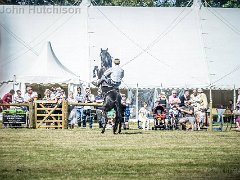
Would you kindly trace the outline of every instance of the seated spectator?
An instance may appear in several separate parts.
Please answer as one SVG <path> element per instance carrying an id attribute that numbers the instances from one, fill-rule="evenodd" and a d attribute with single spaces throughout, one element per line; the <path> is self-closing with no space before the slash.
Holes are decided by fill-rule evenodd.
<path id="1" fill-rule="evenodd" d="M 159 95 L 159 96 L 155 103 L 154 108 L 156 108 L 158 106 L 164 106 L 162 107 L 166 108 L 168 104 L 167 96 L 166 98 L 165 92 L 162 91 Z"/>
<path id="2" fill-rule="evenodd" d="M 8 104 L 12 103 L 13 97 L 13 96 L 15 93 L 16 92 L 12 89 L 2 97 L 2 103 L 7 104 Z M 5 110 L 10 108 L 10 106 L 3 106 L 3 110 Z"/>
<path id="3" fill-rule="evenodd" d="M 173 106 L 177 106 L 177 108 L 180 102 L 181 104 L 181 102 L 178 96 L 177 97 L 177 92 L 178 91 L 174 90 L 173 89 L 172 94 L 173 95 L 169 96 L 169 104 L 171 109 Z"/>
<path id="4" fill-rule="evenodd" d="M 27 91 L 24 97 L 24 101 L 27 102 L 33 102 L 36 98 L 37 100 L 38 94 L 35 92 L 34 92 L 31 86 L 29 86 L 25 89 L 27 89 Z"/>
<path id="5" fill-rule="evenodd" d="M 190 97 L 189 99 L 189 90 L 185 90 L 183 95 L 179 97 L 180 101 L 179 107 L 181 107 L 185 106 L 185 104 L 188 100 L 189 102 Z"/>
<path id="6" fill-rule="evenodd" d="M 192 132 L 194 129 L 195 118 L 194 113 L 194 108 L 191 104 L 190 102 L 186 102 L 185 104 L 186 105 L 179 108 L 180 109 L 182 114 L 183 114 L 183 117 L 179 119 L 179 122 L 181 126 L 182 124 L 182 129 L 184 129 L 188 130 L 190 128 L 187 125 L 187 123 L 190 123 L 191 127 L 190 125 Z"/>

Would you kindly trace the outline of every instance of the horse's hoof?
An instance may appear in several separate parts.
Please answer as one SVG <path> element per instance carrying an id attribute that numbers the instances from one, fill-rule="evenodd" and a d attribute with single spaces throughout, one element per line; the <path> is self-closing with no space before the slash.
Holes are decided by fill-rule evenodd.
<path id="1" fill-rule="evenodd" d="M 100 132 L 103 134 L 104 134 L 104 131 Z"/>

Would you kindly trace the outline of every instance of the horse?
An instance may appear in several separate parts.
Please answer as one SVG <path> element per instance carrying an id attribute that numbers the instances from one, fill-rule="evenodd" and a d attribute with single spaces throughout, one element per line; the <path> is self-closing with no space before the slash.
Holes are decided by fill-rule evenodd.
<path id="1" fill-rule="evenodd" d="M 116 115 L 114 119 L 113 132 L 113 134 L 116 134 L 116 131 L 119 135 L 121 133 L 122 119 L 123 105 L 121 104 L 121 100 L 122 98 L 119 92 L 119 90 L 111 87 L 108 87 L 102 86 L 102 90 L 104 99 L 103 104 L 103 116 L 105 119 L 105 123 L 101 133 L 104 133 L 105 131 L 106 126 L 108 122 L 107 116 L 107 112 L 114 108 Z"/>
<path id="2" fill-rule="evenodd" d="M 105 124 L 103 128 L 101 133 L 104 133 L 105 131 L 106 126 L 107 122 L 107 112 L 114 108 L 115 112 L 116 112 L 116 116 L 114 120 L 113 132 L 115 135 L 118 129 L 118 133 L 121 133 L 122 119 L 122 115 L 123 107 L 121 103 L 121 100 L 122 98 L 119 92 L 119 89 L 118 89 L 111 87 L 106 86 L 106 85 L 105 81 L 101 86 L 102 93 L 104 101 L 103 104 L 103 116 L 105 119 Z M 100 55 L 101 59 L 101 68 L 98 73 L 98 79 L 101 79 L 102 76 L 107 69 L 112 67 L 112 60 L 111 56 L 108 51 L 108 47 L 106 50 L 101 49 Z"/>

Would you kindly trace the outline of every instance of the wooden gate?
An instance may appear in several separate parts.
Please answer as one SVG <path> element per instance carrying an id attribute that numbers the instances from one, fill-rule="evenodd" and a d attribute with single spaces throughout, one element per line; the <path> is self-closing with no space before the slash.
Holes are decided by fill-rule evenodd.
<path id="1" fill-rule="evenodd" d="M 66 101 L 64 100 L 60 102 L 52 101 L 40 100 L 36 100 L 34 106 L 35 110 L 34 115 L 35 113 L 35 128 L 58 128 L 60 129 L 67 128 L 67 108 L 68 106 Z"/>

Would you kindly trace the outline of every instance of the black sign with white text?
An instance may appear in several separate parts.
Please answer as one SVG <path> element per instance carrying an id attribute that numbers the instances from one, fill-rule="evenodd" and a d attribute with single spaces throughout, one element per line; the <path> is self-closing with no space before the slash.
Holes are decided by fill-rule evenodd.
<path id="1" fill-rule="evenodd" d="M 3 124 L 26 124 L 26 112 L 24 115 L 23 113 L 19 114 L 11 114 L 3 113 Z"/>

